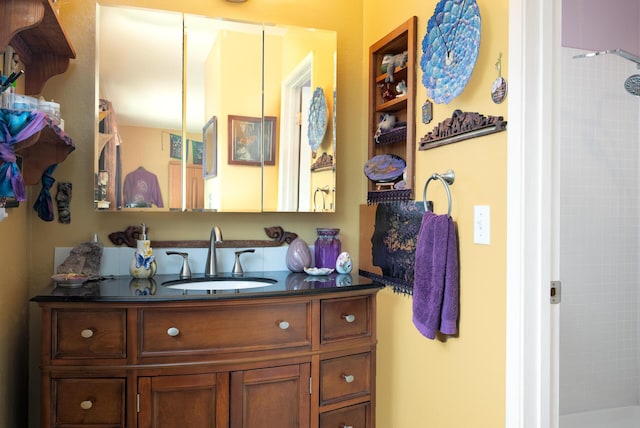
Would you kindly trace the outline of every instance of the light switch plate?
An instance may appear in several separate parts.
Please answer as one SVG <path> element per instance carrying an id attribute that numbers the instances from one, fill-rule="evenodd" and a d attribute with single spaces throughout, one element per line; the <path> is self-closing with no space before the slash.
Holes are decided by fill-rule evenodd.
<path id="1" fill-rule="evenodd" d="M 474 244 L 490 245 L 490 206 L 486 205 L 475 205 L 474 208 Z"/>

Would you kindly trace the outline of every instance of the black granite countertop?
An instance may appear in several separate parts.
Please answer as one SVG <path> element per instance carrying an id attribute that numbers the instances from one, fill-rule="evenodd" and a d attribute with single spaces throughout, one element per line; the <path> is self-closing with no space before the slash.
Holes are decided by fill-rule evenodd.
<path id="1" fill-rule="evenodd" d="M 59 284 L 53 282 L 30 300 L 36 302 L 150 302 L 225 299 L 275 297 L 298 295 L 311 295 L 344 291 L 352 291 L 356 289 L 368 289 L 383 288 L 384 285 L 361 276 L 349 274 L 333 274 L 322 276 L 312 276 L 305 273 L 294 273 L 287 271 L 271 271 L 267 272 L 247 272 L 240 278 L 267 278 L 276 281 L 272 284 L 253 288 L 222 290 L 214 292 L 204 290 L 185 290 L 178 288 L 170 288 L 162 284 L 179 279 L 177 275 L 157 275 L 150 279 L 136 279 L 129 276 L 117 276 L 73 285 Z M 223 273 L 217 278 L 239 278 Z M 192 279 L 204 279 L 203 275 L 194 275 Z"/>

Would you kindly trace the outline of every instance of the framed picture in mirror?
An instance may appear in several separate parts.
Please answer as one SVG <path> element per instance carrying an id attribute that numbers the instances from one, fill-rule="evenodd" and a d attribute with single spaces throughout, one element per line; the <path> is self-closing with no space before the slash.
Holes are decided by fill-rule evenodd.
<path id="1" fill-rule="evenodd" d="M 217 176 L 217 120 L 216 116 L 212 116 L 203 128 L 203 141 L 202 164 L 203 178 L 211 178 Z"/>
<path id="2" fill-rule="evenodd" d="M 275 145 L 276 117 L 264 117 L 264 121 L 259 117 L 253 117 L 229 115 L 228 120 L 229 139 L 228 156 L 228 164 L 259 166 L 263 164 L 268 165 L 275 165 Z M 261 131 L 261 127 L 264 123 L 264 129 Z"/>

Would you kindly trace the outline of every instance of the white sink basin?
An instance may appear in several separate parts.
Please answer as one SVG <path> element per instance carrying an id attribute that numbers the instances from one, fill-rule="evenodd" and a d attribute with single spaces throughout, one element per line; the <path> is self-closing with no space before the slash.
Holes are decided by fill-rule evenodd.
<path id="1" fill-rule="evenodd" d="M 240 278 L 202 278 L 187 280 L 182 280 L 170 281 L 162 284 L 167 288 L 185 290 L 233 290 L 253 288 L 258 288 L 272 285 L 278 281 L 266 278 Z"/>

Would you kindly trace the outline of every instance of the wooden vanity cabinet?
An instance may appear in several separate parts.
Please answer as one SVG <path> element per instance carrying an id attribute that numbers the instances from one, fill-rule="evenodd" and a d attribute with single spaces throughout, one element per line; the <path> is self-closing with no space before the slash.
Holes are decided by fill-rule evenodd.
<path id="1" fill-rule="evenodd" d="M 82 427 L 297 428 L 374 428 L 375 394 L 375 288 L 324 293 L 320 295 L 154 302 L 105 302 L 83 303 L 39 301 L 42 311 L 42 384 L 41 427 Z"/>

